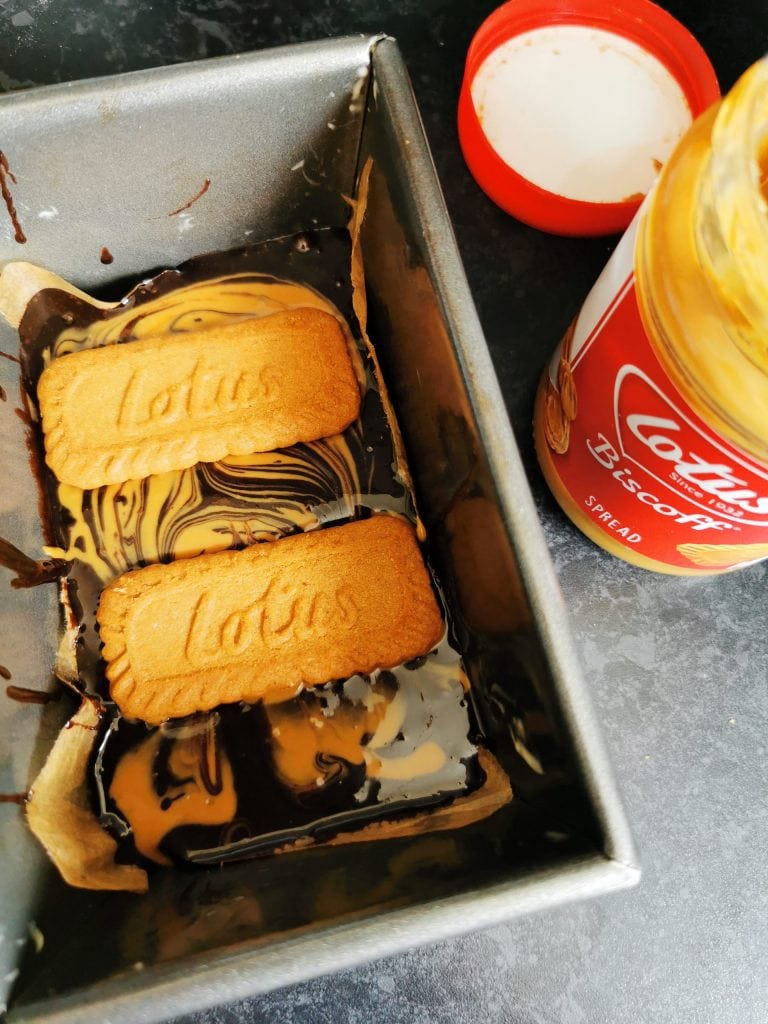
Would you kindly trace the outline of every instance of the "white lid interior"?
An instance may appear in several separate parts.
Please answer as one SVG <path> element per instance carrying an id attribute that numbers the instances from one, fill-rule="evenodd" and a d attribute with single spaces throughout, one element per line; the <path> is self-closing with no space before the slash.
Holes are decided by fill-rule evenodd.
<path id="1" fill-rule="evenodd" d="M 596 202 L 619 202 L 648 192 L 659 170 L 693 120 L 683 90 L 668 69 L 653 54 L 621 35 L 583 25 L 550 25 L 515 36 L 494 50 L 481 65 L 472 84 L 472 98 L 485 135 L 500 157 L 519 174 L 544 189 L 577 200 Z"/>

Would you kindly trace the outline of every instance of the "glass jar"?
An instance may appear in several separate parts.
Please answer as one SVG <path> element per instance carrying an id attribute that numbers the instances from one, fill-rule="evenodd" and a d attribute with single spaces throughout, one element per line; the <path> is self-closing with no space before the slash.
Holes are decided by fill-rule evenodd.
<path id="1" fill-rule="evenodd" d="M 626 561 L 661 572 L 694 575 L 728 571 L 768 557 L 768 133 L 768 57 L 750 68 L 725 99 L 701 116 L 680 143 L 545 370 L 537 397 L 534 428 L 538 458 L 553 494 L 574 523 L 595 542 Z"/>

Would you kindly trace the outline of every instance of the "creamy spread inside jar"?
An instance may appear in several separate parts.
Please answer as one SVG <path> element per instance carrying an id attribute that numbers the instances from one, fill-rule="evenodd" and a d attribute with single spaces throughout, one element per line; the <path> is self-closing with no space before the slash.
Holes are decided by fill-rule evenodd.
<path id="1" fill-rule="evenodd" d="M 718 573 L 768 558 L 768 282 L 768 205 L 765 193 L 765 157 L 768 134 L 768 60 L 753 65 L 724 100 L 699 118 L 666 165 L 657 187 L 616 250 L 543 375 L 536 403 L 535 438 L 540 464 L 556 498 L 574 523 L 595 542 L 623 559 L 655 571 L 686 575 Z"/>

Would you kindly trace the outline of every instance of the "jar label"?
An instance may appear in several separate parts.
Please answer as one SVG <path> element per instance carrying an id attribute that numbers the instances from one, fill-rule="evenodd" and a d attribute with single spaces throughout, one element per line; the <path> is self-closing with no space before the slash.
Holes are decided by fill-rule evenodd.
<path id="1" fill-rule="evenodd" d="M 563 489 L 598 529 L 633 552 L 681 570 L 714 572 L 768 557 L 768 466 L 759 462 L 706 425 L 671 382 L 655 354 L 643 326 L 636 297 L 632 264 L 637 220 L 629 229 L 554 355 L 545 381 L 540 424 Z"/>

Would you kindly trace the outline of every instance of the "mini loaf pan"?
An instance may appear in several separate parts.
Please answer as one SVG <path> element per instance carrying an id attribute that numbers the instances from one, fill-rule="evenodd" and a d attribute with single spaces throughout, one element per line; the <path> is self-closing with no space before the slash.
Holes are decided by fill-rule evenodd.
<path id="1" fill-rule="evenodd" d="M 350 37 L 22 92 L 0 98 L 0 140 L 17 184 L 10 185 L 27 242 L 21 246 L 9 221 L 0 225 L 0 261 L 26 258 L 104 296 L 117 297 L 141 277 L 199 254 L 322 227 L 346 227 L 360 169 L 373 157 L 368 210 L 361 237 L 367 284 L 369 326 L 400 423 L 433 561 L 443 583 L 488 745 L 511 778 L 515 799 L 496 814 L 465 829 L 347 846 L 321 847 L 264 860 L 160 873 L 146 896 L 71 890 L 60 881 L 14 807 L 2 806 L 0 896 L 0 1005 L 7 1003 L 10 1021 L 151 1022 L 263 991 L 565 902 L 631 886 L 640 878 L 633 845 L 580 676 L 564 608 L 463 269 L 402 59 L 393 39 Z M 0 448 L 3 472 L 0 536 L 37 558 L 44 538 L 19 405 L 18 365 L 0 357 Z M 40 687 L 50 678 L 59 620 L 55 588 L 10 589 L 8 572 L 0 570 L 0 663 L 14 668 L 14 683 Z M 60 705 L 24 705 L 0 699 L 0 792 L 24 791 L 35 776 L 62 721 Z M 0 351 L 12 356 L 19 343 L 14 331 L 2 325 Z M 209 181 L 206 198 L 175 216 L 181 198 L 193 196 Z M 104 246 L 120 257 L 111 264 L 98 258 Z"/>

